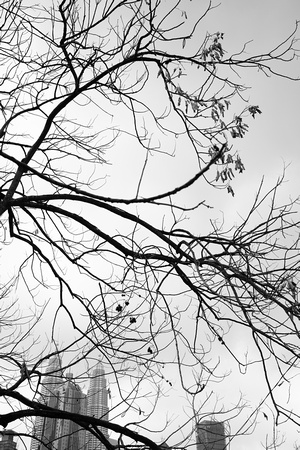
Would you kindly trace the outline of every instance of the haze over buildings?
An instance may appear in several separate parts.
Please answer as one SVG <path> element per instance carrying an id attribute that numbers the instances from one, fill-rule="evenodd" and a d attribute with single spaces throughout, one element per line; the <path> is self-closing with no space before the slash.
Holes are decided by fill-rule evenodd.
<path id="1" fill-rule="evenodd" d="M 64 378 L 61 369 L 61 361 L 57 355 L 50 359 L 48 367 L 46 371 L 50 375 L 46 377 L 41 390 L 41 396 L 40 401 L 51 407 L 56 408 L 72 413 L 88 415 L 107 420 L 108 419 L 107 388 L 104 370 L 100 361 L 92 372 L 90 380 L 90 385 L 87 394 L 83 393 L 79 385 L 74 382 L 72 373 L 67 373 Z M 37 417 L 34 426 L 34 435 L 36 439 L 32 438 L 30 450 L 45 450 L 50 447 L 56 450 L 102 450 L 105 448 L 98 438 L 72 421 L 61 418 L 59 419 Z M 99 431 L 108 439 L 108 434 L 107 429 L 99 427 Z"/>

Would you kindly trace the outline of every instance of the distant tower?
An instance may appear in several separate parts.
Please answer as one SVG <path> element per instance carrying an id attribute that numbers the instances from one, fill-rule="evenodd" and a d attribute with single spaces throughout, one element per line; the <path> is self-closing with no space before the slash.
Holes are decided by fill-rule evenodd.
<path id="1" fill-rule="evenodd" d="M 196 426 L 196 442 L 197 450 L 226 450 L 226 440 L 224 423 L 216 421 L 210 420 L 203 420 L 205 421 L 198 422 Z"/>
<path id="2" fill-rule="evenodd" d="M 62 381 L 61 361 L 58 355 L 56 355 L 50 358 L 46 372 L 48 374 L 43 381 L 41 389 L 41 396 L 39 401 L 51 407 L 56 408 L 58 407 L 59 399 L 59 391 Z M 36 417 L 33 433 L 39 440 L 32 438 L 30 450 L 46 450 L 46 448 L 40 441 L 40 440 L 47 444 L 52 442 L 55 440 L 56 424 L 56 420 L 51 418 Z"/>
<path id="3" fill-rule="evenodd" d="M 6 430 L 3 432 L 3 436 L 1 441 L 0 442 L 0 450 L 16 450 L 17 446 L 16 442 L 13 440 L 13 436 L 16 434 L 11 430 Z"/>
<path id="4" fill-rule="evenodd" d="M 105 374 L 104 370 L 103 365 L 99 362 L 96 367 L 92 372 L 90 382 L 90 386 L 88 390 L 87 397 L 87 415 L 100 419 L 108 420 L 108 395 Z M 87 446 L 87 450 L 104 450 L 105 446 L 98 440 L 96 436 L 92 435 L 91 433 L 87 433 L 86 436 Z M 108 432 L 106 428 L 100 427 L 100 430 L 107 439 L 108 437 Z"/>
<path id="5" fill-rule="evenodd" d="M 81 401 L 83 401 L 85 396 L 82 392 L 79 386 L 72 381 L 73 375 L 72 373 L 66 374 L 67 381 L 62 383 L 59 392 L 59 409 L 72 413 L 80 414 L 81 408 Z M 57 450 L 64 450 L 68 449 L 77 450 L 79 449 L 79 438 L 80 428 L 77 424 L 70 420 L 62 419 L 58 419 L 56 422 L 56 430 L 55 435 L 57 439 L 54 445 Z"/>

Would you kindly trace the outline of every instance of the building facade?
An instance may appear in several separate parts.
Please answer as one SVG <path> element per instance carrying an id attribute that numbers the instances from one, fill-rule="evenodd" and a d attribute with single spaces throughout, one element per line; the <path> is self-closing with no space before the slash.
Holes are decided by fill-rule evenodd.
<path id="1" fill-rule="evenodd" d="M 71 413 L 80 414 L 81 404 L 85 396 L 78 385 L 73 382 L 73 373 L 68 373 L 66 376 L 66 380 L 61 386 L 59 392 L 59 399 L 58 408 Z M 79 425 L 70 420 L 62 419 L 58 419 L 56 422 L 55 438 L 54 447 L 58 450 L 80 449 L 79 434 L 80 429 Z"/>
<path id="2" fill-rule="evenodd" d="M 87 397 L 87 415 L 95 417 L 101 419 L 108 420 L 108 397 L 107 384 L 104 369 L 102 364 L 98 363 L 96 367 L 92 372 L 90 382 L 90 386 L 88 390 Z M 104 450 L 106 447 L 100 442 L 98 438 L 90 433 L 87 433 L 86 437 L 87 445 L 87 450 Z M 102 434 L 108 439 L 108 432 L 106 428 L 99 427 L 99 429 Z"/>
<path id="3" fill-rule="evenodd" d="M 49 375 L 45 377 L 45 379 L 41 388 L 41 395 L 39 399 L 40 402 L 54 408 L 58 408 L 59 400 L 59 390 L 61 386 L 62 375 L 60 358 L 57 355 L 50 358 L 46 371 Z M 36 417 L 33 433 L 38 439 L 32 439 L 30 450 L 47 450 L 55 440 L 56 426 L 56 419 L 48 418 Z M 47 448 L 43 443 L 48 444 Z"/>
<path id="4" fill-rule="evenodd" d="M 2 440 L 0 442 L 0 450 L 15 450 L 17 449 L 17 445 L 13 438 L 15 433 L 11 430 L 6 430 L 3 434 Z"/>
<path id="5" fill-rule="evenodd" d="M 196 426 L 196 444 L 197 450 L 226 450 L 226 436 L 224 423 L 212 420 L 203 420 L 205 421 L 198 422 Z"/>
<path id="6" fill-rule="evenodd" d="M 58 358 L 50 360 L 47 372 L 49 376 L 45 377 L 45 381 L 41 389 L 41 396 L 40 401 L 52 407 L 72 413 L 93 416 L 99 418 L 108 419 L 108 407 L 107 400 L 108 396 L 105 375 L 103 367 L 100 362 L 93 371 L 91 375 L 90 384 L 87 395 L 84 394 L 79 386 L 74 382 L 72 373 L 68 373 L 64 378 L 60 369 L 61 365 Z M 97 438 L 74 422 L 63 418 L 58 419 L 37 417 L 34 427 L 33 433 L 36 438 L 31 441 L 31 450 L 47 450 L 51 449 L 56 450 L 103 450 L 104 446 Z M 108 437 L 107 429 L 98 428 L 105 437 Z"/>

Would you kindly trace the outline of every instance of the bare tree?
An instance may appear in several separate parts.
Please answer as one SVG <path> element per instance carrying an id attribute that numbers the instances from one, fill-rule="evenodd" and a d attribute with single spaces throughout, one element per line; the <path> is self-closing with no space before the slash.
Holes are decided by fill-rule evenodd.
<path id="1" fill-rule="evenodd" d="M 10 280 L 19 298 L 18 309 L 32 312 L 29 328 L 1 354 L 3 365 L 1 397 L 7 400 L 8 411 L 0 415 L 0 423 L 4 428 L 18 419 L 46 417 L 71 419 L 99 437 L 109 449 L 113 445 L 99 433 L 98 427 L 105 427 L 121 436 L 119 446 L 128 445 L 125 437 L 156 450 L 158 444 L 148 438 L 152 414 L 165 386 L 172 388 L 172 383 L 164 374 L 164 367 L 174 367 L 179 375 L 182 387 L 191 399 L 191 416 L 206 413 L 196 402 L 210 383 L 224 380 L 219 368 L 220 346 L 227 350 L 241 371 L 253 363 L 261 365 L 277 423 L 283 417 L 299 424 L 299 412 L 290 410 L 277 399 L 275 390 L 299 364 L 299 347 L 297 283 L 299 268 L 299 219 L 294 214 L 296 202 L 277 205 L 276 194 L 281 181 L 266 194 L 262 183 L 247 216 L 236 226 L 228 230 L 212 222 L 210 229 L 194 225 L 201 215 L 209 217 L 210 197 L 216 188 L 224 188 L 233 196 L 232 179 L 246 169 L 234 145 L 248 130 L 249 122 L 261 112 L 259 106 L 243 102 L 239 73 L 243 70 L 259 69 L 268 75 L 282 75 L 281 66 L 296 58 L 296 28 L 286 40 L 266 53 L 252 56 L 243 52 L 237 55 L 225 54 L 222 31 L 201 35 L 199 26 L 214 7 L 208 1 L 206 9 L 195 2 L 151 0 L 67 0 L 30 6 L 25 2 L 6 0 L 1 3 L 1 76 L 0 80 L 1 110 L 1 201 L 0 205 L 3 258 L 14 267 L 14 275 L 4 273 L 2 285 Z M 118 392 L 118 405 L 112 409 L 110 421 L 70 413 L 44 404 L 39 397 L 49 358 L 59 354 L 70 355 L 61 370 L 83 363 L 78 379 L 86 380 L 100 355 Z M 164 164 L 166 172 L 176 160 L 189 160 L 194 170 L 192 177 L 179 170 L 177 185 L 170 185 L 166 177 L 156 178 L 155 168 Z M 245 355 L 233 354 L 229 337 L 241 331 L 249 337 L 253 350 L 250 360 Z M 135 419 L 123 426 L 113 420 L 120 408 L 135 415 Z M 55 347 L 58 329 L 64 329 L 62 343 Z M 229 413 L 236 414 L 245 406 L 242 401 Z M 241 431 L 247 432 L 254 423 L 250 420 Z M 147 412 L 139 406 L 149 399 Z M 259 222 L 255 219 L 257 210 L 264 216 Z"/>

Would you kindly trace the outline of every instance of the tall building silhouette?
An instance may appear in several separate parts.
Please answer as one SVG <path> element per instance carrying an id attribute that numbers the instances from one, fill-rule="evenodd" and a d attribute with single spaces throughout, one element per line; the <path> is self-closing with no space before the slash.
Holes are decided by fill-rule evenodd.
<path id="1" fill-rule="evenodd" d="M 62 379 L 61 362 L 59 356 L 55 355 L 49 361 L 46 371 L 49 375 L 45 377 L 45 379 L 41 388 L 41 395 L 39 401 L 53 408 L 58 408 L 59 400 L 59 391 Z M 51 418 L 36 417 L 34 428 L 34 434 L 38 439 L 32 439 L 31 444 L 31 450 L 47 450 L 47 448 L 44 444 L 51 444 L 55 441 L 56 427 L 56 420 Z"/>
<path id="2" fill-rule="evenodd" d="M 107 391 L 105 375 L 102 364 L 98 363 L 91 375 L 90 384 L 87 395 L 84 394 L 79 386 L 74 382 L 72 373 L 68 373 L 63 377 L 61 369 L 61 363 L 59 357 L 55 357 L 50 359 L 48 367 L 46 371 L 49 375 L 45 377 L 41 391 L 40 402 L 47 404 L 49 406 L 69 412 L 78 414 L 89 415 L 99 418 L 108 419 Z M 51 449 L 56 450 L 103 450 L 104 446 L 97 438 L 74 422 L 63 418 L 58 419 L 37 417 L 34 426 L 33 433 L 36 439 L 32 438 L 30 450 L 47 450 Z M 107 439 L 108 435 L 107 429 L 99 428 L 99 429 Z"/>
<path id="3" fill-rule="evenodd" d="M 56 441 L 53 443 L 56 450 L 80 449 L 79 434 L 80 426 L 71 420 L 63 419 L 64 418 L 56 420 L 56 426 L 55 435 Z M 66 375 L 67 380 L 61 385 L 59 392 L 59 399 L 58 408 L 66 411 L 72 413 L 80 414 L 81 410 L 81 403 L 85 396 L 82 392 L 80 387 L 72 381 L 73 375 L 71 372 Z"/>
<path id="4" fill-rule="evenodd" d="M 108 396 L 106 380 L 103 365 L 99 362 L 96 367 L 92 372 L 90 382 L 90 386 L 88 390 L 87 397 L 87 415 L 99 418 L 100 419 L 108 420 Z M 87 450 L 104 450 L 105 446 L 100 442 L 98 438 L 90 433 L 87 433 Z M 100 427 L 99 429 L 102 434 L 108 439 L 108 432 L 106 428 Z"/>
<path id="5" fill-rule="evenodd" d="M 226 450 L 226 439 L 225 428 L 224 423 L 212 420 L 204 420 L 196 424 L 196 444 L 197 450 Z"/>

